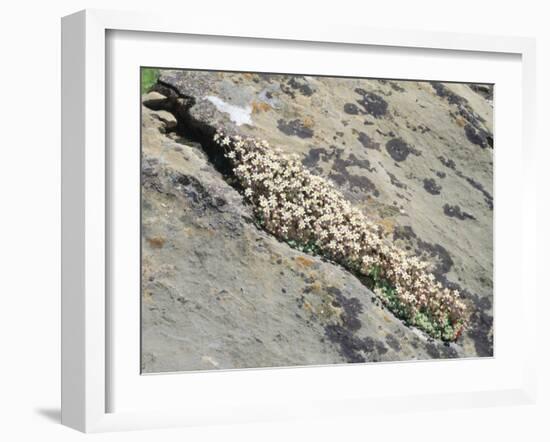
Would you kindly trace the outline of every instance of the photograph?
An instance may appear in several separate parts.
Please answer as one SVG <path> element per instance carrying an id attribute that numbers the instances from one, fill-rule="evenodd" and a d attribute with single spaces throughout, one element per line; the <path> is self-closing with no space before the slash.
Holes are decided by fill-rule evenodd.
<path id="1" fill-rule="evenodd" d="M 550 442 L 550 327 L 546 326 L 550 303 L 546 281 L 550 240 L 550 149 L 545 144 L 550 111 L 550 28 L 544 2 L 463 1 L 446 7 L 433 0 L 383 2 L 282 0 L 257 5 L 243 0 L 186 2 L 25 0 L 4 3 L 2 27 L 3 132 L 2 303 L 1 441 L 110 442 L 325 442 L 367 440 L 410 442 Z"/>
<path id="2" fill-rule="evenodd" d="M 493 357 L 493 160 L 495 145 L 493 137 L 494 84 L 449 82 L 444 79 L 403 79 L 346 77 L 292 73 L 239 72 L 146 66 L 140 67 L 141 162 L 140 181 L 141 250 L 141 374 L 363 363 L 396 362 Z"/>

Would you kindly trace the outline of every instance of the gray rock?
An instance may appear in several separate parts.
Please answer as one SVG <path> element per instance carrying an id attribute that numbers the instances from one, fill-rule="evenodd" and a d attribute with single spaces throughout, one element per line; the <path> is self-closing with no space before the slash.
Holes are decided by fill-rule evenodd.
<path id="1" fill-rule="evenodd" d="M 493 354 L 492 217 L 492 89 L 441 83 L 348 79 L 166 70 L 155 89 L 167 97 L 164 105 L 188 131 L 194 140 L 163 136 L 163 123 L 144 107 L 142 126 L 144 175 L 151 174 L 144 182 L 144 237 L 144 268 L 154 280 L 144 279 L 143 351 L 144 371 L 158 371 L 388 360 L 488 356 Z M 269 140 L 271 145 L 302 156 L 304 166 L 332 180 L 352 202 L 385 228 L 389 239 L 433 262 L 435 275 L 445 284 L 460 289 L 472 313 L 470 327 L 454 345 L 432 342 L 379 306 L 370 290 L 340 267 L 303 254 L 275 240 L 251 223 L 252 215 L 237 193 L 214 167 L 216 154 L 208 142 L 216 129 Z M 302 269 L 302 258 L 313 264 Z"/>
<path id="2" fill-rule="evenodd" d="M 253 223 L 250 208 L 243 204 L 241 197 L 194 147 L 167 138 L 160 130 L 161 126 L 149 110 L 143 109 L 142 228 L 142 348 L 144 373 L 188 370 L 326 364 L 352 362 L 408 360 L 463 356 L 459 346 L 431 342 L 419 333 L 407 327 L 379 304 L 372 293 L 358 280 L 340 267 L 296 250 L 267 234 Z"/>
<path id="3" fill-rule="evenodd" d="M 142 97 L 142 103 L 149 108 L 153 110 L 158 110 L 164 108 L 166 104 L 167 97 L 155 91 L 151 91 Z"/>
<path id="4" fill-rule="evenodd" d="M 153 111 L 149 114 L 156 118 L 163 123 L 163 127 L 164 131 L 168 131 L 177 127 L 177 120 L 175 116 L 171 113 L 164 110 L 159 110 L 157 111 Z"/>

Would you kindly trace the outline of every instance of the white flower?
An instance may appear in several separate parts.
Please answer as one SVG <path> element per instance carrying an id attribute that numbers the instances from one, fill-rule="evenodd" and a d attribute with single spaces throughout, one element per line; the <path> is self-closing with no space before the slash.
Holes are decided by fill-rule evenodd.
<path id="1" fill-rule="evenodd" d="M 368 276 L 377 268 L 377 278 L 382 278 L 394 288 L 402 308 L 411 315 L 408 319 L 413 323 L 420 306 L 431 322 L 432 327 L 444 329 L 452 319 L 453 333 L 459 333 L 464 326 L 466 310 L 465 304 L 461 301 L 459 292 L 445 289 L 427 269 L 431 266 L 417 257 L 408 255 L 385 238 L 383 229 L 347 201 L 330 181 L 312 174 L 300 164 L 298 154 L 287 158 L 277 149 L 272 150 L 266 140 L 257 140 L 238 136 L 230 137 L 218 131 L 214 136 L 214 142 L 226 147 L 225 154 L 231 161 L 234 173 L 245 189 L 243 194 L 264 216 L 264 228 L 273 234 L 300 241 L 312 240 L 320 247 L 320 251 L 345 266 L 351 265 Z M 376 286 L 374 290 L 385 303 L 384 291 Z M 297 226 L 298 230 L 289 230 L 289 225 Z M 448 340 L 454 336 L 445 336 Z"/>

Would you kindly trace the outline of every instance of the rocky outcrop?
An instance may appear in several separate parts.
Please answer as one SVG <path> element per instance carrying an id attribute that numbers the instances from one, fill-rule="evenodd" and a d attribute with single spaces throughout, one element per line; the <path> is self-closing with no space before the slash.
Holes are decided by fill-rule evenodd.
<path id="1" fill-rule="evenodd" d="M 142 115 L 142 334 L 143 370 L 147 372 L 401 360 L 492 355 L 492 88 L 485 85 L 472 86 L 455 84 L 181 71 L 163 71 L 153 94 L 145 97 Z M 373 293 L 357 278 L 339 266 L 281 243 L 260 229 L 231 179 L 231 172 L 211 140 L 216 129 L 268 140 L 270 144 L 301 156 L 303 165 L 333 181 L 346 197 L 385 228 L 389 239 L 433 262 L 437 277 L 446 285 L 458 288 L 466 299 L 471 312 L 470 329 L 455 343 L 444 345 L 407 326 L 380 305 Z"/>

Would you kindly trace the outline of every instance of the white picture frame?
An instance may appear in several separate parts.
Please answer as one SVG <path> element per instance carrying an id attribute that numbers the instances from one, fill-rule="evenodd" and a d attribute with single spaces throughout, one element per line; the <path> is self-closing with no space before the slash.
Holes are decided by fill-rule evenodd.
<path id="1" fill-rule="evenodd" d="M 361 414 L 380 409 L 390 412 L 411 409 L 426 409 L 532 403 L 535 396 L 535 324 L 527 313 L 535 309 L 537 292 L 534 278 L 521 278 L 521 296 L 517 304 L 523 314 L 515 318 L 524 347 L 517 356 L 521 370 L 516 370 L 506 385 L 486 389 L 479 387 L 452 393 L 434 390 L 422 395 L 412 392 L 371 397 L 364 395 L 318 398 L 305 407 L 293 406 L 292 399 L 261 403 L 235 401 L 225 414 L 207 406 L 169 411 L 157 406 L 131 411 L 112 411 L 108 397 L 114 386 L 109 375 L 114 360 L 109 338 L 109 327 L 113 320 L 108 297 L 108 247 L 111 231 L 107 228 L 110 206 L 106 121 L 109 117 L 106 74 L 108 50 L 107 38 L 108 32 L 148 32 L 183 36 L 211 36 L 292 42 L 335 43 L 342 45 L 366 45 L 384 48 L 420 49 L 476 53 L 512 54 L 521 58 L 521 164 L 523 178 L 520 240 L 522 276 L 535 264 L 535 173 L 536 156 L 534 135 L 535 83 L 535 44 L 533 39 L 408 31 L 394 31 L 311 24 L 300 26 L 260 23 L 235 23 L 198 19 L 182 23 L 174 16 L 87 10 L 62 18 L 62 369 L 62 423 L 81 431 L 90 432 L 204 424 L 222 422 L 241 422 L 336 414 Z M 213 382 L 220 387 L 238 381 L 260 386 L 268 382 L 270 376 L 305 379 L 303 369 L 297 368 L 276 372 L 272 370 L 225 372 Z M 159 376 L 167 386 L 176 382 L 176 377 Z M 390 370 L 391 365 L 377 365 L 376 370 Z M 306 369 L 325 372 L 326 367 Z M 192 403 L 194 392 L 184 400 Z M 455 366 L 454 370 L 464 370 L 466 366 Z"/>

